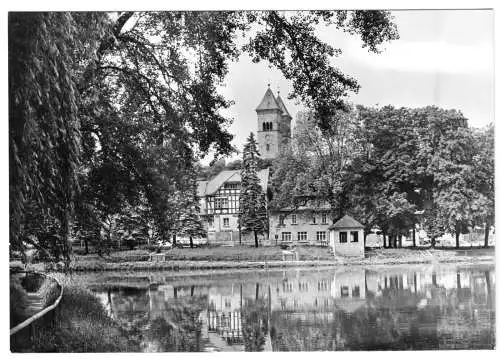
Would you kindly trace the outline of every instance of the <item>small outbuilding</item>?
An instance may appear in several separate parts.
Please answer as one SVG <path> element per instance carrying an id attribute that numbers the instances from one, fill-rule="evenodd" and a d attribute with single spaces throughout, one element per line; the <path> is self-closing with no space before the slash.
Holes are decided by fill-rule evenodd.
<path id="1" fill-rule="evenodd" d="M 349 215 L 344 215 L 343 217 L 333 224 L 330 228 L 330 245 L 332 248 L 335 256 L 356 257 L 364 257 L 365 252 L 364 241 L 364 226 Z"/>

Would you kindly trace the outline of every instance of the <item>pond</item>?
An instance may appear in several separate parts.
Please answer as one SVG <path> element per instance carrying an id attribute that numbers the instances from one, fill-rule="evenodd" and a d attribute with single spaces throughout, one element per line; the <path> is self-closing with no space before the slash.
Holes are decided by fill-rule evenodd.
<path id="1" fill-rule="evenodd" d="M 416 266 L 390 266 L 382 268 L 290 269 L 278 271 L 245 271 L 117 273 L 96 274 L 85 278 L 112 318 L 138 336 L 143 352 L 192 351 L 294 351 L 468 349 L 493 349 L 495 345 L 495 266 L 420 265 Z"/>

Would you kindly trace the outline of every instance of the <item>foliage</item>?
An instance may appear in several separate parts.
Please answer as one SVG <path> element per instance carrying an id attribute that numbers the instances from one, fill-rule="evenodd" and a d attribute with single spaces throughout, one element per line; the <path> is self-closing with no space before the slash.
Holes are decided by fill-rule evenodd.
<path id="1" fill-rule="evenodd" d="M 477 202 L 477 209 L 475 221 L 480 223 L 485 222 L 485 247 L 488 247 L 488 239 L 489 229 L 495 220 L 495 207 L 494 200 L 495 196 L 494 155 L 494 128 L 493 124 L 489 124 L 486 128 L 474 131 L 473 135 L 476 150 L 473 157 L 474 171 L 474 187 L 479 195 Z"/>
<path id="2" fill-rule="evenodd" d="M 244 48 L 251 53 L 254 62 L 267 60 L 282 72 L 285 78 L 292 81 L 293 89 L 289 98 L 298 98 L 309 108 L 313 110 L 314 116 L 318 121 L 319 128 L 323 130 L 335 129 L 331 122 L 332 117 L 341 109 L 346 110 L 345 98 L 348 92 L 355 92 L 360 88 L 355 79 L 342 73 L 339 69 L 332 66 L 329 60 L 342 54 L 341 50 L 319 40 L 315 33 L 315 27 L 321 24 L 325 26 L 333 26 L 348 33 L 361 35 L 363 45 L 373 52 L 378 52 L 378 47 L 382 42 L 397 39 L 398 35 L 396 27 L 392 21 L 392 17 L 388 11 L 322 11 L 304 12 L 300 11 L 289 13 L 274 11 L 266 12 L 253 12 L 249 16 L 262 27 Z"/>
<path id="3" fill-rule="evenodd" d="M 239 221 L 240 226 L 243 233 L 253 232 L 255 237 L 255 247 L 258 247 L 258 242 L 257 235 L 266 233 L 268 230 L 268 223 L 265 193 L 260 185 L 260 181 L 257 175 L 257 161 L 259 154 L 254 134 L 251 132 L 244 147 L 243 156 L 243 168 L 241 172 L 240 212 Z"/>
<path id="4" fill-rule="evenodd" d="M 335 124 L 335 131 L 320 131 L 313 113 L 304 113 L 298 116 L 291 149 L 276 161 L 272 179 L 273 197 L 270 205 L 273 210 L 288 208 L 292 210 L 305 205 L 328 201 L 334 218 L 348 212 L 367 226 L 367 230 L 377 225 L 392 238 L 405 234 L 420 222 L 433 242 L 446 232 L 463 233 L 476 223 L 482 223 L 493 212 L 492 203 L 486 198 L 492 198 L 493 162 L 491 163 L 493 143 L 492 130 L 486 131 L 472 131 L 467 125 L 467 119 L 458 111 L 429 107 L 414 109 L 392 107 L 372 108 L 358 106 L 347 112 L 340 112 L 330 120 Z M 480 136 L 485 136 L 485 140 L 479 140 Z"/>
<path id="5" fill-rule="evenodd" d="M 177 234 L 183 235 L 189 237 L 191 249 L 193 246 L 193 237 L 206 237 L 207 235 L 200 216 L 200 201 L 197 192 L 197 186 L 196 175 L 193 171 L 192 175 L 188 175 L 184 182 L 188 187 L 186 191 L 183 195 L 183 201 L 180 206 L 180 213 L 178 221 L 175 226 L 178 230 Z"/>
<path id="6" fill-rule="evenodd" d="M 28 203 L 34 203 L 41 215 L 54 217 L 59 223 L 58 232 L 65 260 L 69 261 L 69 236 L 73 207 L 73 199 L 78 188 L 76 174 L 80 158 L 80 131 L 77 117 L 78 105 L 78 97 L 72 70 L 74 62 L 73 51 L 80 45 L 76 23 L 69 13 L 52 12 L 54 13 L 9 13 L 9 170 L 10 242 L 15 250 L 24 250 L 25 240 L 21 235 L 22 226 L 26 219 L 26 207 Z"/>
<path id="7" fill-rule="evenodd" d="M 102 228 L 141 203 L 145 204 L 155 231 L 163 238 L 169 237 L 178 219 L 186 188 L 185 177 L 192 173 L 195 161 L 213 149 L 217 155 L 229 155 L 233 150 L 227 128 L 231 121 L 220 114 L 232 103 L 217 92 L 227 73 L 229 61 L 236 60 L 241 50 L 248 51 L 256 62 L 265 60 L 282 71 L 295 87 L 292 96 L 308 103 L 319 114 L 321 128 L 328 127 L 324 120 L 341 104 L 348 91 L 357 90 L 357 83 L 330 64 L 330 57 L 341 53 L 318 39 L 313 27 L 320 23 L 360 35 L 364 45 L 374 52 L 383 41 L 397 38 L 397 32 L 388 11 L 296 12 L 289 15 L 274 11 L 258 12 L 224 12 L 9 13 L 9 68 L 10 236 L 13 249 L 22 251 L 27 240 L 22 228 L 28 222 L 26 205 L 33 203 L 39 217 L 46 217 L 55 223 L 58 244 L 65 261 L 69 262 L 69 238 L 74 226 L 86 241 L 106 242 L 100 235 Z M 252 25 L 257 31 L 241 49 L 237 47 L 237 34 L 246 34 Z"/>

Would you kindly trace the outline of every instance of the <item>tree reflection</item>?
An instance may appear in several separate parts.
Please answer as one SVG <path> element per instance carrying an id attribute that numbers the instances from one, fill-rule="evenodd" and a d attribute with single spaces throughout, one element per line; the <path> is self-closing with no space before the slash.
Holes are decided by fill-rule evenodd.
<path id="1" fill-rule="evenodd" d="M 263 351 L 267 336 L 269 331 L 268 324 L 269 320 L 268 311 L 268 306 L 264 298 L 259 298 L 259 284 L 256 284 L 256 292 L 255 299 L 246 298 L 242 310 L 242 331 L 245 351 Z"/>
<path id="2" fill-rule="evenodd" d="M 184 351 L 189 352 L 201 350 L 200 343 L 202 324 L 200 317 L 200 313 L 206 310 L 208 305 L 207 296 L 192 296 L 178 298 L 170 301 L 161 315 L 151 320 L 150 327 L 145 334 L 146 342 L 155 345 L 155 351 L 174 352 Z"/>

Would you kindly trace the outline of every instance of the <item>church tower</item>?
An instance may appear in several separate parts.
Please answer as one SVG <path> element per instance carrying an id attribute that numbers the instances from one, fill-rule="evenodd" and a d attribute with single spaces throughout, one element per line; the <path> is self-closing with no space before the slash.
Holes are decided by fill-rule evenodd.
<path id="1" fill-rule="evenodd" d="M 281 151 L 289 144 L 291 137 L 291 117 L 285 106 L 283 101 L 278 92 L 278 97 L 276 98 L 269 86 L 263 98 L 256 110 L 258 123 L 257 138 L 261 158 L 266 159 L 273 159 L 277 158 Z"/>

